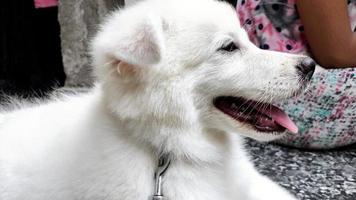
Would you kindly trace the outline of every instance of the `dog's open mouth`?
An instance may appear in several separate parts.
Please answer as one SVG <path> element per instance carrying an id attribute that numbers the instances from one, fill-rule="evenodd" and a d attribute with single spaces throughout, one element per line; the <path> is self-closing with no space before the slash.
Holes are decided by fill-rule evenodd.
<path id="1" fill-rule="evenodd" d="M 214 99 L 214 106 L 224 113 L 228 115 L 234 119 L 240 122 L 249 124 L 257 130 L 261 132 L 271 132 L 280 133 L 285 131 L 286 129 L 293 133 L 298 133 L 298 128 L 287 115 L 286 113 L 279 108 L 270 104 L 258 102 L 252 100 L 248 100 L 240 97 L 222 96 Z"/>

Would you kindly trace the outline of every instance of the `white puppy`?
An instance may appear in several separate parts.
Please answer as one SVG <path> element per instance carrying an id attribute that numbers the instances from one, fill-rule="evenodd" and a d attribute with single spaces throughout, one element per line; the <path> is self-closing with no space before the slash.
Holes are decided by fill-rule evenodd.
<path id="1" fill-rule="evenodd" d="M 147 0 L 112 14 L 103 25 L 92 45 L 92 52 L 98 84 L 90 93 L 25 107 L 0 114 L 0 200 L 149 200 L 154 193 L 154 175 L 160 155 L 166 155 L 171 162 L 161 179 L 161 192 L 168 200 L 291 200 L 295 199 L 286 191 L 256 171 L 244 151 L 241 135 L 264 141 L 283 137 L 285 128 L 296 133 L 296 128 L 283 111 L 269 104 L 297 94 L 304 88 L 314 70 L 314 63 L 307 57 L 260 50 L 248 41 L 247 35 L 240 27 L 235 11 L 226 3 L 210 0 Z M 163 199 L 158 195 L 153 199 Z"/>

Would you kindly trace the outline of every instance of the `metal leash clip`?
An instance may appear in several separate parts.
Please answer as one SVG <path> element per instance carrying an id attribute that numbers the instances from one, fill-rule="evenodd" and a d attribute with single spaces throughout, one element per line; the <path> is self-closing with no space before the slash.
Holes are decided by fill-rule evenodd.
<path id="1" fill-rule="evenodd" d="M 170 158 L 169 154 L 164 154 L 159 157 L 159 159 L 157 169 L 156 169 L 154 177 L 155 181 L 154 194 L 151 199 L 152 200 L 168 200 L 167 198 L 163 196 L 162 189 L 162 179 L 169 166 L 171 161 Z"/>

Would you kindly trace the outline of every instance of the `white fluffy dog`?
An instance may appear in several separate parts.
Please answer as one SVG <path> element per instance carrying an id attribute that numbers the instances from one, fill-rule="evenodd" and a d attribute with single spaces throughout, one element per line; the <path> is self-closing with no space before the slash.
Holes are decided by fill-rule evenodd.
<path id="1" fill-rule="evenodd" d="M 260 50 L 249 42 L 247 35 L 240 27 L 236 13 L 228 4 L 212 0 L 148 0 L 114 13 L 107 19 L 92 44 L 92 52 L 98 84 L 90 93 L 63 98 L 49 102 L 0 113 L 0 200 L 149 200 L 154 193 L 155 182 L 158 159 L 165 155 L 170 164 L 160 179 L 160 194 L 152 199 L 187 200 L 291 200 L 296 199 L 279 186 L 257 172 L 244 151 L 241 135 L 264 141 L 283 137 L 285 129 L 296 133 L 297 129 L 284 112 L 270 104 L 300 93 L 314 72 L 314 63 L 308 57 Z"/>

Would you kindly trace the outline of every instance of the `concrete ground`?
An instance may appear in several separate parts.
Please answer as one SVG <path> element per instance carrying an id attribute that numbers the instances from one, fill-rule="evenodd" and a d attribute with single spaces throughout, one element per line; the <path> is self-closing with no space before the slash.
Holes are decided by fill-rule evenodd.
<path id="1" fill-rule="evenodd" d="M 256 142 L 251 140 L 247 140 L 246 145 L 247 149 L 251 152 L 253 161 L 260 172 L 268 176 L 293 193 L 301 200 L 356 200 L 356 146 L 349 147 L 341 150 L 321 151 L 307 151 L 279 146 L 272 144 L 265 144 Z"/>

